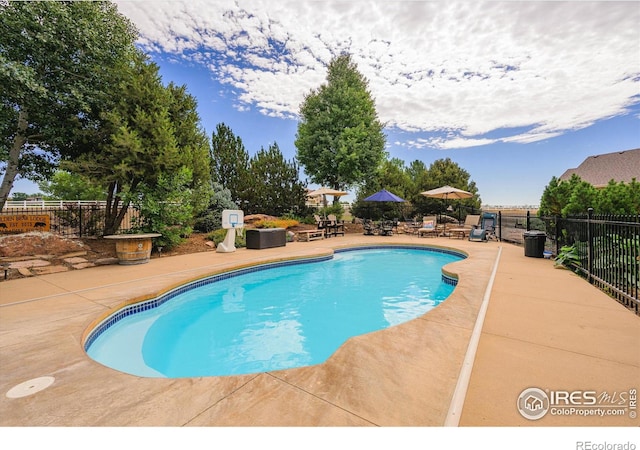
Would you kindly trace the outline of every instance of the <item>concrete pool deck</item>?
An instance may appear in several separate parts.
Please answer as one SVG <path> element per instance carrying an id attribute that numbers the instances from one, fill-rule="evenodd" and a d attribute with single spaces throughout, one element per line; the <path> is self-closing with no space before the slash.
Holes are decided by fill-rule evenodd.
<path id="1" fill-rule="evenodd" d="M 0 293 L 0 426 L 441 426 L 452 419 L 448 414 L 454 395 L 462 401 L 453 423 L 465 426 L 640 426 L 629 402 L 629 390 L 640 388 L 640 318 L 571 272 L 553 267 L 553 261 L 525 257 L 522 247 L 496 242 L 482 243 L 443 238 L 420 238 L 406 234 L 388 237 L 349 235 L 311 242 L 288 243 L 286 247 L 258 250 L 239 249 L 233 253 L 209 252 L 153 259 L 147 264 L 128 266 L 104 266 L 2 282 Z M 459 283 L 451 297 L 428 314 L 401 325 L 350 339 L 326 362 L 316 366 L 244 376 L 171 379 L 143 378 L 117 372 L 91 360 L 82 349 L 82 339 L 91 324 L 112 309 L 134 299 L 147 298 L 182 283 L 234 267 L 287 258 L 324 254 L 337 247 L 380 243 L 429 245 L 463 250 L 469 258 L 446 266 L 447 271 L 458 275 Z M 620 416 L 546 415 L 535 422 L 522 417 L 515 406 L 522 391 L 533 386 L 545 391 L 594 391 L 609 397 L 602 409 L 610 410 L 620 402 L 626 412 Z M 455 390 L 470 340 L 487 288 L 493 283 L 467 389 Z M 52 386 L 24 397 L 10 398 L 5 395 L 18 384 L 41 377 L 54 377 Z M 498 259 L 494 282 L 490 273 Z"/>

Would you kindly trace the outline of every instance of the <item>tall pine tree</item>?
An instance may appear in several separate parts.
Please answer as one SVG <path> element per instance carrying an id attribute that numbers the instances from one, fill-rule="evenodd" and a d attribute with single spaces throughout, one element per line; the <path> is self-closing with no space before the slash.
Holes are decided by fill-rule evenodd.
<path id="1" fill-rule="evenodd" d="M 211 154 L 211 178 L 214 183 L 218 183 L 230 191 L 232 200 L 237 204 L 241 204 L 247 190 L 249 162 L 249 156 L 240 138 L 234 134 L 232 130 L 223 123 L 216 125 L 216 129 L 212 136 Z"/>
<path id="2" fill-rule="evenodd" d="M 249 214 L 258 213 L 280 216 L 286 213 L 299 213 L 305 207 L 306 185 L 299 180 L 299 167 L 295 161 L 286 161 L 277 144 L 273 143 L 266 151 L 263 147 L 251 160 L 249 172 L 251 181 L 241 204 Z"/>

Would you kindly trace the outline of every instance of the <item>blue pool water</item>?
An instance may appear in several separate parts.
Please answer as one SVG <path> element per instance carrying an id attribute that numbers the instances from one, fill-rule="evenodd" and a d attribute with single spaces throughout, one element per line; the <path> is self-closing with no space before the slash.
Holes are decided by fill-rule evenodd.
<path id="1" fill-rule="evenodd" d="M 455 286 L 443 281 L 441 268 L 448 263 L 462 259 L 461 255 L 414 248 L 382 248 L 339 252 L 327 260 L 258 270 L 224 279 L 182 292 L 156 307 L 127 315 L 102 331 L 95 339 L 90 337 L 87 352 L 91 358 L 107 366 L 133 375 L 168 378 L 247 374 L 305 366 L 322 363 L 350 337 L 382 329 L 408 321 L 427 312 L 449 296 Z"/>

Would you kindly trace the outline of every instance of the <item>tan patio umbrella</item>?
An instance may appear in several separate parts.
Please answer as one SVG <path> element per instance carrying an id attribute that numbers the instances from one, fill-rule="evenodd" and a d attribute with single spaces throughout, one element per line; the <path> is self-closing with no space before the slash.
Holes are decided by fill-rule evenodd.
<path id="1" fill-rule="evenodd" d="M 473 193 L 456 188 L 447 185 L 441 187 L 423 192 L 420 194 L 428 197 L 439 198 L 446 200 L 451 199 L 464 199 L 473 197 Z"/>
<path id="2" fill-rule="evenodd" d="M 322 187 L 309 193 L 306 197 L 314 197 L 323 196 L 323 203 L 326 208 L 327 203 L 326 196 L 331 195 L 335 197 L 339 197 L 343 196 L 348 195 L 348 192 L 338 190 L 326 187 Z"/>
<path id="3" fill-rule="evenodd" d="M 473 197 L 473 193 L 459 189 L 451 186 L 445 185 L 445 186 L 422 192 L 420 194 L 428 197 L 444 199 L 446 204 L 447 200 L 452 199 L 460 200 Z M 446 221 L 445 224 L 445 228 L 444 232 L 446 233 Z"/>

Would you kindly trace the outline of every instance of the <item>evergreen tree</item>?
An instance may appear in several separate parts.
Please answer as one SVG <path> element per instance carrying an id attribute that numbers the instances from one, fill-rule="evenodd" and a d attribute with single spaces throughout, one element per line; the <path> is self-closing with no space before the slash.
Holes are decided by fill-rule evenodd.
<path id="1" fill-rule="evenodd" d="M 241 139 L 235 135 L 231 129 L 223 123 L 217 124 L 216 131 L 212 134 L 211 158 L 211 179 L 214 183 L 218 183 L 230 191 L 232 200 L 239 205 L 245 196 L 248 188 L 249 155 L 245 149 Z"/>
<path id="2" fill-rule="evenodd" d="M 373 177 L 385 155 L 385 146 L 386 138 L 383 132 L 383 125 L 378 119 L 374 102 L 368 89 L 368 81 L 359 73 L 349 54 L 343 54 L 333 59 L 329 64 L 326 83 L 306 96 L 300 108 L 300 120 L 295 142 L 298 160 L 313 182 L 341 190 L 348 189 Z"/>
<path id="3" fill-rule="evenodd" d="M 634 179 L 628 184 L 621 182 L 617 183 L 612 179 L 605 188 L 601 189 L 598 193 L 594 210 L 600 214 L 614 214 L 618 215 L 635 214 L 640 214 L 640 184 Z"/>
<path id="4" fill-rule="evenodd" d="M 263 147 L 250 161 L 250 174 L 251 184 L 240 206 L 249 214 L 261 213 L 276 216 L 280 216 L 286 213 L 298 213 L 303 210 L 305 205 L 306 185 L 299 180 L 299 168 L 295 160 L 289 162 L 285 160 L 277 144 L 273 143 L 266 151 Z"/>
<path id="5" fill-rule="evenodd" d="M 173 127 L 173 131 L 180 154 L 181 165 L 189 169 L 192 175 L 188 187 L 191 193 L 190 198 L 192 208 L 196 216 L 208 208 L 210 198 L 213 194 L 210 177 L 210 147 L 208 138 L 201 126 L 201 120 L 197 110 L 197 99 L 188 93 L 185 85 L 178 86 L 171 82 L 166 88 L 171 99 L 168 106 L 169 116 Z"/>
<path id="6" fill-rule="evenodd" d="M 542 195 L 538 214 L 542 216 L 560 216 L 562 213 L 562 209 L 568 202 L 568 196 L 567 185 L 561 186 L 561 182 L 557 177 L 553 176 L 549 183 L 545 188 Z"/>
<path id="7" fill-rule="evenodd" d="M 190 200 L 193 193 L 191 188 L 193 176 L 192 170 L 184 166 L 170 172 L 161 172 L 151 186 L 144 182 L 138 189 L 139 195 L 134 198 L 133 203 L 140 214 L 134 224 L 137 231 L 146 232 L 156 232 L 162 235 L 155 240 L 154 245 L 169 249 L 181 243 L 184 237 L 189 235 L 192 231 L 192 225 L 194 221 L 194 209 L 193 204 Z"/>
<path id="8" fill-rule="evenodd" d="M 213 193 L 210 198 L 209 204 L 207 208 L 196 220 L 193 228 L 198 231 L 207 233 L 221 228 L 222 224 L 222 211 L 226 209 L 234 210 L 239 208 L 232 200 L 230 191 L 217 182 L 212 182 L 212 189 Z"/>
<path id="9" fill-rule="evenodd" d="M 75 170 L 82 171 L 95 179 L 99 179 L 107 188 L 107 206 L 105 222 L 105 234 L 112 234 L 116 232 L 130 204 L 144 183 L 147 187 L 155 185 L 160 174 L 177 169 L 180 165 L 180 155 L 169 114 L 170 94 L 162 85 L 157 65 L 148 62 L 146 56 L 138 52 L 132 62 L 122 83 L 114 89 L 117 102 L 114 109 L 103 114 L 101 128 L 95 133 L 88 134 L 84 137 L 94 144 L 94 152 L 84 155 L 75 162 Z"/>
<path id="10" fill-rule="evenodd" d="M 562 216 L 583 214 L 590 208 L 595 206 L 598 193 L 594 187 L 590 184 L 582 180 L 572 188 L 568 203 L 562 208 Z"/>
<path id="11" fill-rule="evenodd" d="M 629 183 L 611 181 L 603 188 L 597 189 L 574 173 L 569 180 L 563 180 L 553 177 L 545 189 L 541 198 L 541 204 L 538 212 L 539 216 L 548 216 L 585 215 L 589 208 L 593 208 L 595 214 L 635 215 L 640 214 L 640 184 L 634 179 Z"/>
<path id="12" fill-rule="evenodd" d="M 124 70 L 123 81 L 112 89 L 116 107 L 102 115 L 100 127 L 82 136 L 93 148 L 93 152 L 84 154 L 68 165 L 76 171 L 101 182 L 107 189 L 107 207 L 105 221 L 105 234 L 111 234 L 117 231 L 131 202 L 141 204 L 140 197 L 150 193 L 161 181 L 167 186 L 175 185 L 173 174 L 185 167 L 189 172 L 188 183 L 181 201 L 188 202 L 193 209 L 205 210 L 211 190 L 208 175 L 208 144 L 206 137 L 197 125 L 199 120 L 195 111 L 196 101 L 181 88 L 163 86 L 157 65 L 150 62 L 141 52 L 137 52 Z"/>

